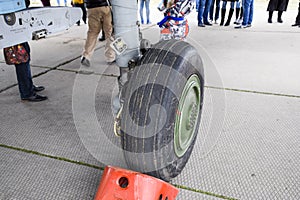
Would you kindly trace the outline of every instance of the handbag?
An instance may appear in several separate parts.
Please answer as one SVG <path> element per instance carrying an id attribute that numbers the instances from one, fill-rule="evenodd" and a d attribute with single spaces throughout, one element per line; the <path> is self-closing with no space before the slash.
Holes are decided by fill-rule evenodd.
<path id="1" fill-rule="evenodd" d="M 29 59 L 29 55 L 28 53 L 22 44 L 18 44 L 13 46 L 4 48 L 3 51 L 6 64 L 11 65 L 13 65 L 27 62 Z"/>

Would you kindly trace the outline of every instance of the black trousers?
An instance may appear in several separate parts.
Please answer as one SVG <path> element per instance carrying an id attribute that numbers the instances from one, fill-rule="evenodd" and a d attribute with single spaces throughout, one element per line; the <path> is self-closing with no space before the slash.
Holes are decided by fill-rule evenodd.
<path id="1" fill-rule="evenodd" d="M 82 4 L 75 4 L 72 6 L 76 7 L 80 7 L 82 10 L 82 15 L 83 13 L 82 18 L 82 19 L 84 22 L 85 23 L 86 23 L 87 15 L 87 13 L 86 8 L 84 3 Z"/>
<path id="2" fill-rule="evenodd" d="M 300 3 L 299 1 L 298 12 L 296 19 L 296 24 L 300 24 Z"/>

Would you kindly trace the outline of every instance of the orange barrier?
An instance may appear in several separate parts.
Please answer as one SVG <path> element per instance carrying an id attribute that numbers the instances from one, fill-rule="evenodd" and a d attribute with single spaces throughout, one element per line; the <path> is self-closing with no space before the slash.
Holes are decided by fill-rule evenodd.
<path id="1" fill-rule="evenodd" d="M 94 200 L 175 200 L 176 197 L 179 191 L 177 188 L 159 179 L 147 175 L 132 171 L 120 168 L 110 166 L 106 166 L 97 192 Z"/>

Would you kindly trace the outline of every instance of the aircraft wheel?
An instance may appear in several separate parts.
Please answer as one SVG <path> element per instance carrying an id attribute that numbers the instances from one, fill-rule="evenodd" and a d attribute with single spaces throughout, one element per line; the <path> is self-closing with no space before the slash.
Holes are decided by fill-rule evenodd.
<path id="1" fill-rule="evenodd" d="M 197 137 L 200 122 L 203 100 L 204 78 L 203 65 L 200 57 L 195 48 L 188 43 L 176 40 L 169 40 L 159 42 L 149 49 L 145 53 L 134 70 L 126 88 L 122 114 L 121 117 L 121 141 L 125 159 L 130 169 L 148 174 L 167 181 L 177 176 L 182 171 L 190 156 Z"/>

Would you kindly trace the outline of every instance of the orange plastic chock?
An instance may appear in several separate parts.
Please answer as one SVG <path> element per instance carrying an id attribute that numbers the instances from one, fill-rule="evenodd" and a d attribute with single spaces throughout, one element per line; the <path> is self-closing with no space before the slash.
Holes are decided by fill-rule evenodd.
<path id="1" fill-rule="evenodd" d="M 110 166 L 106 166 L 97 192 L 94 200 L 175 200 L 176 197 L 179 191 L 177 188 L 159 179 L 141 173 L 128 170 L 120 168 Z"/>

